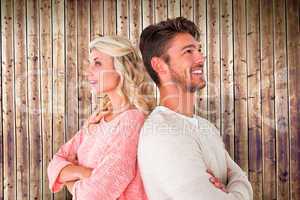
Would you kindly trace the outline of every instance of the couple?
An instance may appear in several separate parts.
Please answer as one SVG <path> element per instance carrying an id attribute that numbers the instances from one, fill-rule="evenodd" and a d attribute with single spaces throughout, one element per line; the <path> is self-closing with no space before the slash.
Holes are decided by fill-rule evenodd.
<path id="1" fill-rule="evenodd" d="M 145 68 L 160 90 L 160 106 L 155 107 L 155 99 L 151 96 L 152 88 L 147 83 L 147 76 L 138 53 L 134 49 L 128 40 L 117 37 L 101 37 L 94 40 L 90 43 L 91 57 L 87 74 L 92 90 L 104 95 L 104 102 L 100 109 L 92 115 L 74 137 L 60 148 L 50 163 L 48 169 L 48 173 L 51 191 L 56 192 L 66 186 L 73 195 L 73 199 L 84 200 L 168 200 L 188 200 L 213 199 L 248 200 L 252 199 L 252 188 L 245 174 L 231 158 L 225 149 L 218 130 L 206 120 L 193 115 L 195 96 L 195 91 L 205 87 L 205 81 L 203 77 L 203 66 L 205 59 L 199 51 L 199 45 L 197 41 L 199 33 L 195 23 L 181 17 L 163 21 L 155 25 L 151 25 L 144 29 L 140 38 L 140 48 Z"/>

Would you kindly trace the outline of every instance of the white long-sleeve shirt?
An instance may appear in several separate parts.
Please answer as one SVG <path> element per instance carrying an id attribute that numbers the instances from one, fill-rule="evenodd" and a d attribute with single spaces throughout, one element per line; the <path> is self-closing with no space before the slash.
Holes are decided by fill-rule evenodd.
<path id="1" fill-rule="evenodd" d="M 147 195 L 150 200 L 234 200 L 253 200 L 253 193 L 251 185 L 246 175 L 236 163 L 232 160 L 224 147 L 224 143 L 219 135 L 219 131 L 208 121 L 202 118 L 195 116 L 192 118 L 182 115 L 162 106 L 158 106 L 149 116 L 145 122 L 140 135 L 138 151 L 138 161 Z M 225 186 L 229 193 L 226 193 L 214 186 L 209 180 L 210 176 L 205 170 L 210 169 L 216 177 L 220 179 Z M 230 175 L 227 178 L 227 171 L 228 167 L 231 171 Z"/>

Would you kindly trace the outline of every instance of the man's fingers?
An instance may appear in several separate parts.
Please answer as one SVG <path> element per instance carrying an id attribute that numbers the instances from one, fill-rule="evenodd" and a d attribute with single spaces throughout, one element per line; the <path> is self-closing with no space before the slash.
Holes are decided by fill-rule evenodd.
<path id="1" fill-rule="evenodd" d="M 212 176 L 214 176 L 213 172 L 209 169 L 207 169 L 206 172 L 210 174 Z"/>

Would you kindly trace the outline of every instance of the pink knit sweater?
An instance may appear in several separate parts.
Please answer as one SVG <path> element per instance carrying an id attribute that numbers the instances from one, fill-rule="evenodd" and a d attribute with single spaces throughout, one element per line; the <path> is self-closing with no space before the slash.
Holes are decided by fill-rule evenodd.
<path id="1" fill-rule="evenodd" d="M 66 166 L 73 163 L 94 169 L 90 177 L 82 180 L 76 181 L 73 188 L 73 199 L 80 200 L 147 200 L 137 163 L 137 147 L 140 129 L 144 121 L 144 114 L 137 110 L 133 109 L 124 112 L 108 123 L 103 118 L 101 121 L 89 135 L 86 130 L 81 129 L 75 136 L 60 148 L 53 158 L 48 167 L 48 173 L 50 188 L 52 192 L 57 192 L 62 189 L 63 185 L 59 180 L 60 171 Z"/>

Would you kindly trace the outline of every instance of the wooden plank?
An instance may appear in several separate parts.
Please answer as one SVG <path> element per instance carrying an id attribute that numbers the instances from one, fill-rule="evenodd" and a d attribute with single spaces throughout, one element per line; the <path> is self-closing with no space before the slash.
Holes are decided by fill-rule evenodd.
<path id="1" fill-rule="evenodd" d="M 3 157 L 4 154 L 3 149 L 3 125 L 4 124 L 0 123 L 0 199 L 4 199 L 3 193 L 4 195 L 3 186 L 4 186 L 3 179 L 4 181 L 3 170 L 4 167 L 3 162 L 4 162 Z M 3 118 L 2 116 L 3 112 L 2 105 L 2 71 L 1 69 L 0 71 L 0 89 L 1 87 L 0 94 L 0 121 L 3 122 Z M 0 4 L 0 16 L 1 22 L 3 21 L 2 18 L 2 7 Z M 0 53 L 0 54 L 0 66 L 2 70 L 2 54 L 3 53 Z M 1 51 L 2 52 L 2 34 L 1 34 L 0 39 L 0 41 Z M 2 23 L 0 23 L 0 25 L 1 33 L 2 33 Z"/>
<path id="2" fill-rule="evenodd" d="M 90 13 L 91 11 L 91 25 L 90 29 L 91 33 L 91 40 L 93 40 L 96 36 L 103 35 L 103 25 L 104 27 L 103 20 L 103 9 L 104 3 L 103 5 L 103 0 L 91 0 L 90 6 L 91 8 Z"/>
<path id="3" fill-rule="evenodd" d="M 103 19 L 103 0 L 91 0 L 91 25 L 90 29 L 91 33 L 91 40 L 93 40 L 96 36 L 103 35 L 103 26 L 104 28 Z M 92 94 L 92 109 L 93 111 L 96 109 L 100 102 L 99 103 L 99 98 L 97 98 L 97 94 Z"/>
<path id="4" fill-rule="evenodd" d="M 168 8 L 167 12 L 168 14 L 168 18 L 173 18 L 178 17 L 180 16 L 181 8 L 181 1 L 179 0 L 168 0 L 167 6 Z"/>
<path id="5" fill-rule="evenodd" d="M 40 100 L 40 79 L 39 50 L 39 43 L 38 39 L 39 35 L 39 6 L 38 1 L 32 0 L 27 0 L 27 25 L 28 23 L 27 31 L 28 65 L 28 106 L 29 108 L 28 113 L 29 123 L 28 127 L 30 155 L 30 169 L 29 173 L 30 181 L 30 199 L 42 199 L 42 190 L 41 186 L 43 181 L 42 178 L 42 144 L 40 130 L 41 132 L 41 123 Z"/>
<path id="6" fill-rule="evenodd" d="M 39 35 L 40 43 L 40 55 L 41 77 L 41 96 L 42 120 L 41 124 L 42 142 L 42 163 L 43 167 L 42 172 L 42 176 L 43 182 L 42 187 L 43 199 L 53 199 L 53 195 L 51 193 L 49 189 L 49 182 L 47 174 L 47 170 L 49 162 L 52 158 L 52 138 L 52 124 L 53 120 L 52 115 L 52 69 L 52 46 L 51 13 L 51 0 L 39 0 L 40 20 L 40 37 Z"/>
<path id="7" fill-rule="evenodd" d="M 66 13 L 66 30 L 65 28 L 66 34 L 66 141 L 70 140 L 74 135 L 77 131 L 79 127 L 78 116 L 78 76 L 77 53 L 77 12 L 77 1 L 72 0 L 68 0 L 65 5 Z M 68 192 L 67 193 L 66 199 L 72 199 L 72 195 Z"/>
<path id="8" fill-rule="evenodd" d="M 154 0 L 143 0 L 142 3 L 142 27 L 143 29 L 150 25 L 154 23 L 155 19 L 154 14 L 155 16 L 154 9 L 155 5 L 154 4 Z"/>
<path id="9" fill-rule="evenodd" d="M 206 57 L 207 53 L 207 24 L 206 17 L 207 19 L 206 4 L 206 0 L 198 0 L 200 1 L 195 1 L 194 12 L 194 20 L 195 24 L 199 27 L 200 33 L 200 40 L 199 38 L 200 46 L 200 50 Z M 208 101 L 207 94 L 208 89 L 207 85 L 206 87 L 198 91 L 197 92 L 196 102 L 195 109 L 195 113 L 200 116 L 207 119 L 208 117 L 208 104 L 207 106 Z M 205 79 L 207 82 L 208 78 L 208 72 L 207 63 L 208 65 L 207 59 L 204 65 L 204 73 Z"/>
<path id="10" fill-rule="evenodd" d="M 78 65 L 79 83 L 78 81 L 79 87 L 79 126 L 80 128 L 83 124 L 84 120 L 86 120 L 90 114 L 91 112 L 91 96 L 88 85 L 86 83 L 86 77 L 84 74 L 88 64 L 89 49 L 88 47 L 90 39 L 88 36 L 90 35 L 89 29 L 90 15 L 90 1 L 81 0 L 77 1 L 78 17 L 77 15 L 78 21 L 78 25 L 77 30 L 78 36 L 77 41 L 78 39 L 78 49 L 77 56 L 78 54 L 77 61 Z"/>
<path id="11" fill-rule="evenodd" d="M 134 0 L 130 1 L 130 9 L 129 7 L 130 13 L 130 25 L 129 30 L 130 28 L 130 33 L 129 37 L 133 45 L 138 48 L 138 43 L 140 34 L 142 30 L 142 17 L 141 4 L 141 0 Z"/>
<path id="12" fill-rule="evenodd" d="M 14 94 L 14 76 L 14 47 L 13 24 L 13 2 L 8 0 L 9 1 L 1 1 L 1 24 L 2 32 L 1 30 L 2 44 L 2 92 L 3 90 L 2 97 L 3 119 L 3 173 L 4 177 L 3 184 L 4 187 L 3 192 L 4 200 L 16 200 L 16 164 L 15 162 L 16 158 L 15 151 L 16 153 L 15 144 L 15 129 L 14 125 L 15 121 L 15 114 L 14 103 L 15 99 Z"/>
<path id="13" fill-rule="evenodd" d="M 167 0 L 155 0 L 155 22 L 157 23 L 163 20 L 166 20 L 168 16 L 168 4 Z"/>
<path id="14" fill-rule="evenodd" d="M 66 124 L 67 129 L 66 134 L 66 140 L 68 141 L 77 131 L 79 126 L 78 121 L 78 77 L 77 70 L 78 72 L 77 57 L 77 1 L 71 0 L 66 1 L 66 67 Z"/>
<path id="15" fill-rule="evenodd" d="M 233 45 L 232 22 L 232 0 L 222 0 L 220 6 L 220 29 L 221 27 L 220 34 L 221 39 L 220 43 L 221 47 L 220 46 L 221 54 L 221 72 L 220 76 L 221 82 L 221 130 L 220 130 L 224 140 L 225 146 L 232 158 L 234 158 L 234 104 L 233 71 Z"/>
<path id="16" fill-rule="evenodd" d="M 15 53 L 15 102 L 16 100 L 15 111 L 16 143 L 17 169 L 17 199 L 29 199 L 29 194 L 28 187 L 30 182 L 29 179 L 29 162 L 28 121 L 27 109 L 28 104 L 27 97 L 28 92 L 27 89 L 27 75 L 26 52 L 26 1 L 24 0 L 22 1 L 14 2 L 14 39 L 15 47 L 14 45 Z"/>
<path id="17" fill-rule="evenodd" d="M 289 120 L 290 142 L 290 187 L 291 199 L 295 200 L 300 198 L 300 122 L 300 78 L 300 38 L 300 2 L 297 0 L 287 0 L 286 3 L 287 8 L 286 12 L 287 22 L 287 39 L 288 71 L 289 105 Z"/>
<path id="18" fill-rule="evenodd" d="M 247 106 L 247 55 L 246 32 L 246 6 L 245 1 L 240 1 L 236 0 L 238 1 L 233 1 L 233 22 L 234 30 L 233 28 L 234 40 L 234 107 L 235 111 L 234 122 L 235 131 L 234 158 L 237 163 L 244 171 L 248 172 L 248 129 Z"/>
<path id="19" fill-rule="evenodd" d="M 53 38 L 52 50 L 53 54 L 53 153 L 56 153 L 60 147 L 65 141 L 65 136 L 64 138 L 65 132 L 65 65 L 64 61 L 65 49 L 64 36 L 65 38 L 64 27 L 64 1 L 52 1 L 52 14 L 53 22 L 52 20 L 53 34 L 52 32 Z M 65 193 L 62 189 L 62 191 L 55 194 L 55 199 L 59 200 L 65 198 Z"/>
<path id="20" fill-rule="evenodd" d="M 208 117 L 209 121 L 213 123 L 220 130 L 220 117 L 221 119 L 220 112 L 220 54 L 219 50 L 220 46 L 219 33 L 220 35 L 219 28 L 219 1 L 215 0 L 211 0 L 207 5 L 207 18 L 208 30 L 207 28 L 208 36 L 207 38 L 208 42 L 208 50 L 207 54 L 208 58 L 208 79 L 207 83 L 208 91 Z"/>
<path id="21" fill-rule="evenodd" d="M 129 14 L 128 12 L 129 4 L 128 0 L 117 0 L 117 34 L 124 37 L 129 37 Z"/>
<path id="22" fill-rule="evenodd" d="M 273 5 L 270 1 L 266 0 L 261 0 L 260 5 L 260 27 L 261 49 L 261 99 L 262 119 L 263 155 L 263 195 L 262 193 L 263 199 L 277 199 L 276 188 L 276 148 L 275 121 L 274 104 L 275 106 L 274 81 L 274 74 L 273 51 Z"/>
<path id="23" fill-rule="evenodd" d="M 159 22 L 167 19 L 168 13 L 168 9 L 167 5 L 168 1 L 166 0 L 155 0 L 154 5 L 154 23 L 159 23 Z M 159 89 L 157 88 L 156 88 L 155 95 L 157 103 L 158 105 L 160 101 Z"/>
<path id="24" fill-rule="evenodd" d="M 117 30 L 116 29 L 117 24 L 116 13 L 116 4 L 115 0 L 104 0 L 104 34 L 107 35 L 115 35 Z"/>
<path id="25" fill-rule="evenodd" d="M 285 0 L 278 0 L 274 2 L 274 18 L 274 53 L 275 95 L 275 112 L 276 144 L 276 161 L 277 175 L 277 199 L 280 200 L 290 199 L 289 192 L 289 150 L 288 109 L 288 86 L 286 50 L 286 33 L 285 26 L 286 28 L 285 11 Z"/>
<path id="26" fill-rule="evenodd" d="M 254 199 L 258 200 L 262 198 L 262 143 L 261 120 L 261 110 L 260 77 L 260 55 L 259 20 L 259 0 L 248 0 L 247 3 L 247 53 L 248 75 L 248 130 L 249 138 L 248 142 L 249 144 L 249 177 L 252 184 L 254 195 Z"/>
<path id="27" fill-rule="evenodd" d="M 193 0 L 181 0 L 181 12 L 180 12 L 182 17 L 184 17 L 190 20 L 193 20 L 193 14 L 194 16 L 193 9 L 194 11 L 193 6 Z"/>

